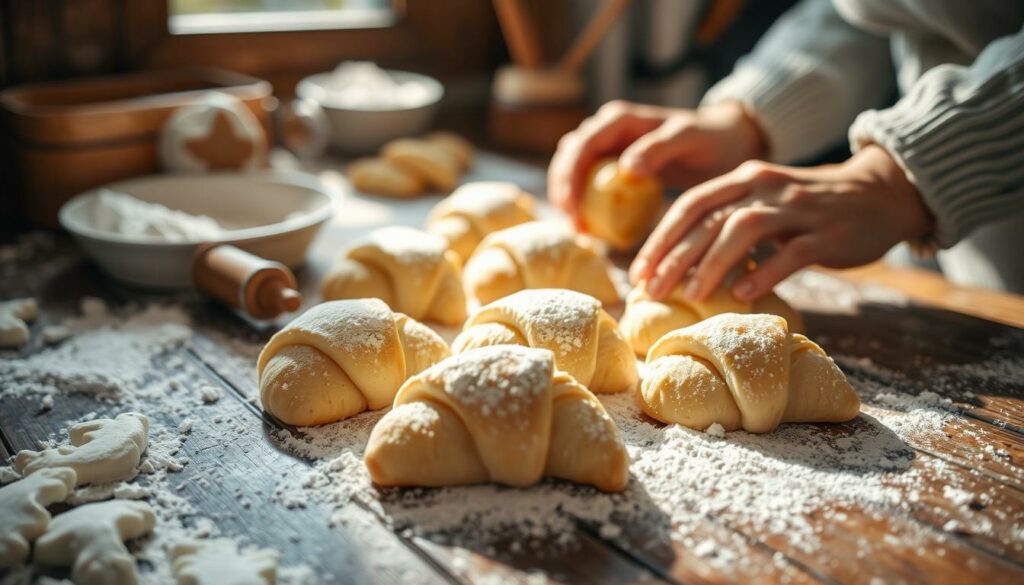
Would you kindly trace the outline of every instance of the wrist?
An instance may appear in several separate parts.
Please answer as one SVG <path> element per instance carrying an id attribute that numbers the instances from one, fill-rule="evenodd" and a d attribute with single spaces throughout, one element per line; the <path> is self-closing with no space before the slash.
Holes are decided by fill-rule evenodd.
<path id="1" fill-rule="evenodd" d="M 729 143 L 729 148 L 737 158 L 737 163 L 756 159 L 760 160 L 768 158 L 768 151 L 767 142 L 761 126 L 754 115 L 740 101 L 724 101 L 717 103 L 700 107 L 697 111 L 701 120 L 709 129 L 721 132 L 728 135 Z"/>
<path id="2" fill-rule="evenodd" d="M 884 148 L 876 144 L 870 144 L 858 151 L 846 164 L 857 171 L 863 172 L 872 189 L 879 193 L 885 193 L 893 203 L 893 208 L 904 228 L 906 240 L 921 240 L 933 232 L 935 221 L 931 212 L 925 204 L 917 188 L 897 160 Z"/>

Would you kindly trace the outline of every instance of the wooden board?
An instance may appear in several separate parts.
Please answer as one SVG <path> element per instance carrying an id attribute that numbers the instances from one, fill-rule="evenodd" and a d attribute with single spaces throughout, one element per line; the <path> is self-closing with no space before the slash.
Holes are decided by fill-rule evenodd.
<path id="1" fill-rule="evenodd" d="M 694 542 L 708 542 L 748 561 L 728 568 L 710 561 L 693 546 L 667 536 L 673 527 L 653 521 L 624 527 L 620 534 L 609 535 L 581 520 L 575 524 L 573 546 L 552 556 L 508 546 L 456 548 L 441 539 L 396 531 L 377 510 L 356 500 L 336 510 L 315 502 L 294 509 L 271 496 L 281 475 L 308 473 L 310 462 L 285 451 L 272 436 L 280 428 L 258 410 L 252 373 L 231 358 L 233 337 L 255 343 L 267 339 L 274 328 L 255 327 L 218 307 L 187 294 L 164 298 L 113 286 L 64 238 L 52 246 L 43 246 L 31 260 L 1 267 L 0 299 L 33 294 L 43 305 L 32 345 L 20 354 L 0 353 L 0 359 L 18 359 L 41 350 L 39 328 L 72 315 L 82 294 L 98 295 L 114 306 L 160 299 L 181 304 L 193 317 L 197 333 L 174 354 L 178 360 L 154 359 L 154 376 L 177 376 L 183 368 L 223 390 L 221 399 L 211 404 L 197 403 L 190 416 L 197 421 L 180 455 L 190 461 L 181 472 L 167 476 L 174 488 L 226 535 L 281 551 L 285 565 L 306 564 L 320 577 L 340 583 L 471 583 L 475 582 L 656 583 L 870 583 L 873 577 L 889 582 L 957 582 L 1018 583 L 1024 580 L 1024 551 L 1019 533 L 1024 519 L 1024 422 L 1024 380 L 1014 378 L 1024 359 L 1024 331 L 943 309 L 910 303 L 895 294 L 882 303 L 853 284 L 836 281 L 828 285 L 860 301 L 839 311 L 818 293 L 792 299 L 806 317 L 810 336 L 820 341 L 855 381 L 884 386 L 888 391 L 916 395 L 927 391 L 950 399 L 958 412 L 944 433 L 918 438 L 907 445 L 907 466 L 926 478 L 918 500 L 888 514 L 852 507 L 827 516 L 811 514 L 805 519 L 820 537 L 821 546 L 809 552 L 783 535 L 741 522 L 727 512 L 709 515 L 687 529 Z M 55 435 L 86 413 L 113 414 L 119 407 L 80 395 L 63 396 L 50 411 L 39 411 L 37 397 L 4 398 L 0 411 L 0 446 L 6 456 Z M 308 290 L 315 286 L 315 277 L 348 234 L 330 232 L 316 245 L 311 269 L 302 277 Z M 885 404 L 866 394 L 864 414 L 850 423 L 820 426 L 820 432 L 841 438 L 873 424 L 872 412 Z M 965 514 L 988 521 L 992 530 L 977 534 L 946 529 Z M 986 501 L 953 502 L 944 489 L 950 477 L 965 491 L 986 494 Z M 156 424 L 174 428 L 181 420 L 174 412 L 151 412 Z M 947 469 L 943 480 L 929 471 L 937 465 Z M 991 368 L 1003 359 L 1014 368 Z"/>

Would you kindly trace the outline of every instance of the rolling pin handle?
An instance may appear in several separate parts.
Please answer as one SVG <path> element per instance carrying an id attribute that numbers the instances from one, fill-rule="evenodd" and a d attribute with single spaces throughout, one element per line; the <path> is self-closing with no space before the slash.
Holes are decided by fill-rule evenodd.
<path id="1" fill-rule="evenodd" d="M 202 246 L 197 252 L 193 265 L 193 280 L 197 289 L 203 294 L 241 311 L 258 320 L 272 319 L 285 312 L 298 311 L 302 300 L 294 274 L 285 265 L 268 260 L 227 244 Z"/>

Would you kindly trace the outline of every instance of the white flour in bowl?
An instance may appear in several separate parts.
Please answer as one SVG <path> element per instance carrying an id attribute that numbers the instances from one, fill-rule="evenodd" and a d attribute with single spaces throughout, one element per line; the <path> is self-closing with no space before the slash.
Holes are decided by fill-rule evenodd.
<path id="1" fill-rule="evenodd" d="M 158 204 L 143 201 L 124 193 L 103 189 L 97 195 L 91 207 L 90 222 L 93 228 L 109 233 L 135 237 L 142 236 L 154 237 L 170 242 L 198 241 L 216 239 L 222 236 L 226 229 L 213 218 L 203 215 L 193 215 Z"/>

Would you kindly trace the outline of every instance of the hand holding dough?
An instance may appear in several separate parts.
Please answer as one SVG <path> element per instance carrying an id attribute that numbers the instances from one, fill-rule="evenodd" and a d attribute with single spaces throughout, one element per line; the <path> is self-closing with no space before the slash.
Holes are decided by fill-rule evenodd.
<path id="1" fill-rule="evenodd" d="M 23 562 L 28 558 L 29 544 L 45 531 L 51 520 L 50 514 L 46 508 L 52 504 L 64 501 L 75 488 L 75 473 L 73 469 L 63 468 L 46 469 L 0 488 L 0 570 Z"/>
<path id="2" fill-rule="evenodd" d="M 665 335 L 651 349 L 647 358 L 649 373 L 642 382 L 640 396 L 643 410 L 657 420 L 702 430 L 717 422 L 728 431 L 742 429 L 754 433 L 770 432 L 783 422 L 842 422 L 857 417 L 860 405 L 859 398 L 839 369 L 820 347 L 802 335 L 789 332 L 785 319 L 774 315 L 725 313 Z"/>
<path id="3" fill-rule="evenodd" d="M 628 457 L 613 421 L 593 394 L 565 373 L 554 373 L 554 358 L 550 351 L 516 346 L 490 346 L 456 355 L 409 380 L 396 396 L 394 409 L 387 413 L 371 432 L 365 458 L 372 480 L 382 486 L 439 486 L 495 482 L 513 486 L 530 486 L 546 476 L 592 485 L 604 491 L 622 491 L 628 480 Z"/>
<path id="4" fill-rule="evenodd" d="M 459 276 L 458 257 L 448 249 L 446 241 L 441 237 L 407 227 L 387 227 L 372 231 L 365 242 L 352 248 L 340 257 L 325 277 L 321 287 L 322 297 L 326 300 L 368 298 L 380 298 L 394 310 L 402 312 L 417 320 L 432 321 L 448 325 L 460 325 L 466 318 L 466 301 Z"/>
<path id="5" fill-rule="evenodd" d="M 665 300 L 655 300 L 646 293 L 645 283 L 641 282 L 627 296 L 625 310 L 619 324 L 622 332 L 638 356 L 644 357 L 650 348 L 664 335 L 674 330 L 689 326 L 715 315 L 723 313 L 769 313 L 785 318 L 792 332 L 803 332 L 804 325 L 799 313 L 773 292 L 751 302 L 738 300 L 731 293 L 727 285 L 723 285 L 702 302 L 691 302 L 684 298 L 682 286 L 677 286 Z"/>
<path id="6" fill-rule="evenodd" d="M 36 543 L 34 555 L 35 562 L 57 566 L 71 566 L 71 577 L 77 585 L 135 585 L 138 581 L 135 559 L 128 551 L 123 542 L 149 533 L 154 529 L 156 522 L 155 514 L 147 503 L 136 501 L 115 500 L 84 505 L 57 516 Z"/>
<path id="7" fill-rule="evenodd" d="M 529 222 L 490 234 L 482 241 L 465 265 L 464 282 L 468 294 L 474 297 L 483 305 L 523 289 L 560 288 L 575 290 L 592 296 L 605 304 L 614 304 L 620 300 L 609 274 L 610 263 L 600 252 L 595 242 L 586 236 L 574 234 L 567 228 L 550 222 Z"/>
<path id="8" fill-rule="evenodd" d="M 272 337 L 260 354 L 257 365 L 263 409 L 285 423 L 300 426 L 318 425 L 345 419 L 368 409 L 379 409 L 391 405 L 396 392 L 406 379 L 448 356 L 450 352 L 444 341 L 433 331 L 403 314 L 392 312 L 382 301 L 375 299 L 326 302 L 311 308 Z"/>
<path id="9" fill-rule="evenodd" d="M 534 197 L 514 184 L 505 182 L 472 182 L 461 186 L 434 207 L 427 220 L 427 231 L 445 238 L 449 244 L 449 248 L 458 255 L 461 263 L 466 261 L 484 237 L 493 232 L 537 219 L 533 213 Z"/>
<path id="10" fill-rule="evenodd" d="M 149 420 L 145 415 L 131 412 L 119 414 L 115 419 L 98 419 L 78 424 L 69 430 L 69 444 L 37 452 L 26 450 L 19 452 L 13 460 L 14 469 L 26 476 L 45 468 L 70 467 L 76 471 L 78 485 L 133 479 L 137 474 L 137 469 L 142 455 L 148 447 Z"/>
<path id="11" fill-rule="evenodd" d="M 595 165 L 589 176 L 582 202 L 582 211 L 586 231 L 607 242 L 615 249 L 628 250 L 636 247 L 651 228 L 662 205 L 662 186 L 656 178 L 635 176 L 619 169 L 617 159 L 605 159 Z"/>
<path id="12" fill-rule="evenodd" d="M 578 292 L 561 289 L 535 289 L 521 291 L 500 299 L 482 308 L 470 318 L 453 344 L 453 352 L 458 353 L 484 346 L 511 344 L 546 349 L 552 351 L 556 370 L 564 371 L 595 393 L 621 392 L 633 388 L 638 380 L 636 362 L 632 350 L 621 335 L 613 318 L 604 311 L 597 299 Z"/>
<path id="13" fill-rule="evenodd" d="M 179 585 L 274 585 L 277 581 L 277 571 L 280 554 L 270 549 L 259 549 L 240 552 L 237 545 L 233 540 L 224 538 L 205 540 L 192 540 L 176 544 L 171 548 L 170 555 L 173 572 Z"/>

